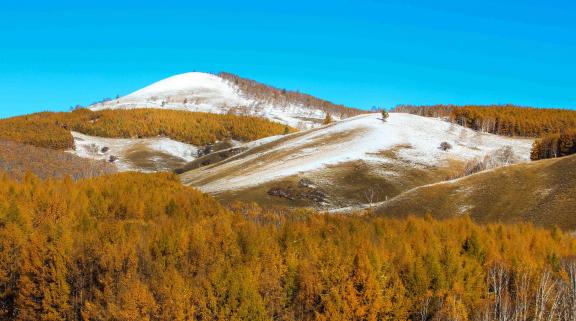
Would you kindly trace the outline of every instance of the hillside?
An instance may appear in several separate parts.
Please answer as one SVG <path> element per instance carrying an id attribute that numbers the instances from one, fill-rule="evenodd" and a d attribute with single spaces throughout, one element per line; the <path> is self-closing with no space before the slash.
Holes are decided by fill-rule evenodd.
<path id="1" fill-rule="evenodd" d="M 415 188 L 387 201 L 376 212 L 386 216 L 398 216 L 431 214 L 435 217 L 444 218 L 467 214 L 479 222 L 528 222 L 547 227 L 557 226 L 572 231 L 576 231 L 576 155 L 560 158 L 514 165 L 480 173 L 459 179 Z"/>
<path id="2" fill-rule="evenodd" d="M 77 109 L 71 112 L 52 113 L 46 112 L 4 119 L 0 119 L 0 139 L 58 150 L 66 150 L 79 156 L 97 160 L 105 160 L 115 163 L 120 170 L 160 171 L 176 169 L 195 159 L 200 152 L 215 150 L 223 145 L 233 145 L 277 135 L 295 132 L 294 128 L 254 116 L 225 115 L 172 110 L 154 109 L 113 110 L 92 111 L 87 109 Z"/>
<path id="3" fill-rule="evenodd" d="M 260 118 L 251 116 L 223 115 L 206 113 L 156 109 L 115 110 L 93 111 L 86 109 L 77 109 L 70 112 L 44 112 L 4 119 L 0 119 L 0 139 L 4 139 L 47 148 L 65 150 L 74 148 L 74 142 L 71 131 L 79 132 L 84 134 L 107 138 L 151 138 L 161 136 L 185 143 L 200 146 L 211 144 L 227 139 L 233 139 L 241 141 L 251 141 L 275 135 L 293 132 L 296 129 Z"/>
<path id="4" fill-rule="evenodd" d="M 308 95 L 279 89 L 227 73 L 222 73 L 218 75 L 196 72 L 191 72 L 173 76 L 159 81 L 123 97 L 95 104 L 88 107 L 93 110 L 147 108 L 158 108 L 226 114 L 231 113 L 262 117 L 294 127 L 304 129 L 319 126 L 328 112 L 336 119 L 341 119 L 362 113 L 363 111 L 342 106 Z"/>
<path id="5" fill-rule="evenodd" d="M 576 111 L 565 109 L 523 107 L 512 105 L 444 105 L 422 106 L 400 105 L 394 108 L 395 112 L 409 113 L 421 116 L 443 118 L 455 123 L 475 130 L 508 136 L 541 137 L 548 134 L 552 134 L 567 130 L 576 128 Z"/>
<path id="6" fill-rule="evenodd" d="M 215 195 L 223 201 L 238 199 L 253 200 L 266 204 L 282 204 L 290 206 L 318 206 L 330 209 L 382 201 L 414 187 L 451 178 L 460 175 L 467 161 L 493 154 L 503 148 L 509 148 L 516 162 L 529 161 L 531 139 L 516 139 L 481 133 L 437 119 L 405 114 L 395 113 L 390 115 L 388 122 L 383 122 L 378 114 L 369 114 L 353 117 L 327 126 L 285 136 L 224 159 L 214 161 L 207 159 L 203 166 L 191 166 L 191 170 L 181 175 L 183 182 Z M 446 142 L 452 147 L 446 150 L 440 149 L 441 142 Z"/>
<path id="7" fill-rule="evenodd" d="M 11 177 L 19 179 L 23 179 L 26 173 L 31 173 L 43 179 L 50 178 L 60 178 L 68 176 L 74 179 L 78 179 L 110 174 L 116 172 L 115 166 L 104 161 L 95 161 L 89 160 L 61 151 L 57 151 L 9 141 L 0 141 L 0 171 L 6 173 Z"/>
<path id="8" fill-rule="evenodd" d="M 33 176 L 17 182 L 0 175 L 0 320 L 293 320 L 306 321 L 331 320 L 476 320 L 495 311 L 499 314 L 505 301 L 507 314 L 519 316 L 526 307 L 527 320 L 536 315 L 567 315 L 562 320 L 573 320 L 576 282 L 575 238 L 561 232 L 538 229 L 528 225 L 478 225 L 466 218 L 437 221 L 430 218 L 397 219 L 351 215 L 324 215 L 308 211 L 292 212 L 237 203 L 230 209 L 224 208 L 209 196 L 180 184 L 176 177 L 166 174 L 124 173 L 80 181 L 59 180 L 39 181 Z"/>

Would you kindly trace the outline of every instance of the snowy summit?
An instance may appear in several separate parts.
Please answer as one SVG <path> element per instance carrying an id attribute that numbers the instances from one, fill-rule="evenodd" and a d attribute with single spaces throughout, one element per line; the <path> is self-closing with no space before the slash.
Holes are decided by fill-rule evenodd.
<path id="1" fill-rule="evenodd" d="M 123 97 L 94 104 L 88 108 L 95 111 L 108 109 L 158 108 L 226 114 L 224 113 L 233 113 L 257 116 L 266 118 L 302 129 L 318 127 L 326 115 L 325 112 L 312 106 L 305 106 L 300 103 L 294 103 L 286 102 L 280 103 L 259 97 L 243 91 L 234 83 L 217 75 L 199 72 L 190 72 L 173 76 L 159 81 Z M 335 119 L 339 119 L 338 115 L 331 115 Z"/>

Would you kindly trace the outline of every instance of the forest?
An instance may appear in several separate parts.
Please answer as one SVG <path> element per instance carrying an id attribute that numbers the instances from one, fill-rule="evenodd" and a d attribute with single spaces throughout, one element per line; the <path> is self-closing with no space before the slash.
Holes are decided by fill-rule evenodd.
<path id="1" fill-rule="evenodd" d="M 427 117 L 443 118 L 460 125 L 480 131 L 501 135 L 510 136 L 533 137 L 538 138 L 533 145 L 530 157 L 535 160 L 565 156 L 576 153 L 576 111 L 561 109 L 552 109 L 521 107 L 510 105 L 471 106 L 441 105 L 427 106 L 399 105 L 392 110 L 396 112 L 409 113 Z"/>
<path id="2" fill-rule="evenodd" d="M 529 225 L 477 224 L 465 216 L 439 221 L 429 217 L 397 219 L 367 215 L 326 215 L 307 210 L 263 209 L 253 204 L 233 203 L 223 207 L 209 196 L 185 186 L 172 174 L 125 173 L 76 181 L 67 178 L 42 180 L 29 174 L 19 181 L 0 174 L 0 319 L 23 320 L 455 320 L 576 320 L 576 239 L 558 229 L 544 230 Z"/>
<path id="3" fill-rule="evenodd" d="M 331 102 L 317 98 L 313 96 L 295 91 L 290 91 L 285 89 L 281 89 L 260 83 L 256 81 L 240 77 L 230 73 L 222 72 L 217 75 L 233 83 L 249 96 L 257 99 L 260 101 L 276 105 L 300 105 L 315 109 L 319 109 L 325 112 L 341 119 L 359 115 L 367 112 L 361 109 L 353 108 L 342 105 L 337 105 Z"/>
<path id="4" fill-rule="evenodd" d="M 199 146 L 230 138 L 242 141 L 250 141 L 274 135 L 284 134 L 297 131 L 290 127 L 261 118 L 249 116 L 225 115 L 172 110 L 152 109 L 106 110 L 96 112 L 86 109 L 77 109 L 70 112 L 46 112 L 4 119 L 0 119 L 0 139 L 59 150 L 74 149 L 74 141 L 70 131 L 75 131 L 88 135 L 112 138 L 124 138 L 165 136 L 175 140 Z"/>
<path id="5" fill-rule="evenodd" d="M 553 133 L 558 133 L 564 130 L 576 128 L 576 111 L 561 109 L 557 109 L 522 107 L 512 105 L 466 106 L 446 105 L 422 106 L 400 105 L 393 110 L 396 112 L 405 112 L 423 116 L 445 118 L 454 123 L 476 130 L 506 136 L 539 137 Z"/>
<path id="6" fill-rule="evenodd" d="M 576 153 L 576 128 L 572 128 L 563 131 L 559 133 L 549 134 L 535 141 L 532 147 L 531 154 L 531 159 L 536 160 L 559 157 L 565 156 Z"/>

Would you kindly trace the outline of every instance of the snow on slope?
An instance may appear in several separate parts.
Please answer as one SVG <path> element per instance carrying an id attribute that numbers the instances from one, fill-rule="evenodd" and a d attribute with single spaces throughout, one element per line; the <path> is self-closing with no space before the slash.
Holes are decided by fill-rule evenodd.
<path id="1" fill-rule="evenodd" d="M 109 109 L 152 108 L 178 109 L 196 111 L 217 112 L 221 113 L 226 111 L 230 107 L 246 105 L 249 101 L 241 97 L 239 89 L 223 79 L 217 76 L 204 73 L 193 72 L 173 76 L 157 82 L 121 98 L 91 106 L 90 109 L 95 110 Z"/>
<path id="2" fill-rule="evenodd" d="M 119 171 L 141 171 L 150 172 L 160 170 L 170 170 L 174 166 L 178 166 L 194 160 L 197 154 L 198 147 L 176 141 L 164 137 L 137 139 L 129 139 L 105 138 L 90 136 L 75 132 L 71 132 L 74 138 L 76 149 L 70 152 L 80 157 L 98 160 L 109 160 L 111 156 L 118 159 L 114 161 Z"/>
<path id="3" fill-rule="evenodd" d="M 263 145 L 257 153 L 250 153 L 221 164 L 198 169 L 182 176 L 184 182 L 198 187 L 204 191 L 215 193 L 227 190 L 235 190 L 257 185 L 280 178 L 320 169 L 326 166 L 356 160 L 362 160 L 370 162 L 396 162 L 378 153 L 400 146 L 397 156 L 413 166 L 437 166 L 449 159 L 466 160 L 485 155 L 505 146 L 511 146 L 515 154 L 527 162 L 532 141 L 531 139 L 516 139 L 478 132 L 434 118 L 427 118 L 409 114 L 391 113 L 387 122 L 383 122 L 378 114 L 369 114 L 346 119 L 329 126 L 291 135 L 285 139 L 275 141 L 267 145 Z M 454 147 L 447 151 L 441 151 L 438 147 L 444 140 Z"/>
<path id="4" fill-rule="evenodd" d="M 232 111 L 263 117 L 295 127 L 303 129 L 320 126 L 318 122 L 312 121 L 310 119 L 322 120 L 325 116 L 324 111 L 306 108 L 304 106 L 295 104 L 280 106 L 263 103 L 249 98 L 234 84 L 218 76 L 206 73 L 196 72 L 190 72 L 169 77 L 123 97 L 89 106 L 94 111 L 106 109 L 158 108 L 217 113 L 223 114 Z"/>

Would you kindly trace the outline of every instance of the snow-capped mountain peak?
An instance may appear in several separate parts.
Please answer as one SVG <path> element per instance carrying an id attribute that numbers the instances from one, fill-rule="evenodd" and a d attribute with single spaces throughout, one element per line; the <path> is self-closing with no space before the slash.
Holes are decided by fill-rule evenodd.
<path id="1" fill-rule="evenodd" d="M 238 94 L 230 84 L 226 82 L 221 78 L 212 74 L 197 72 L 190 72 L 172 76 L 168 78 L 159 81 L 126 96 L 125 98 L 147 98 L 162 95 L 174 94 L 191 93 L 199 91 L 213 92 L 224 96 L 226 95 L 233 96 Z"/>
<path id="2" fill-rule="evenodd" d="M 227 112 L 230 107 L 246 105 L 250 103 L 247 99 L 243 98 L 238 88 L 229 82 L 215 75 L 198 72 L 191 72 L 173 76 L 159 81 L 152 84 L 121 98 L 94 105 L 89 108 L 93 110 L 113 109 L 150 108 L 160 108 L 221 113 Z"/>
<path id="3" fill-rule="evenodd" d="M 190 72 L 172 76 L 154 83 L 121 98 L 105 101 L 88 107 L 93 110 L 114 109 L 158 108 L 205 112 L 222 114 L 227 113 L 233 113 L 258 116 L 303 129 L 320 126 L 327 113 L 331 113 L 332 118 L 336 120 L 361 113 L 361 111 L 336 105 L 307 95 L 282 90 L 228 74 L 224 76 L 198 72 Z M 242 89 L 238 84 L 244 85 Z M 335 112 L 329 111 L 331 107 Z"/>

